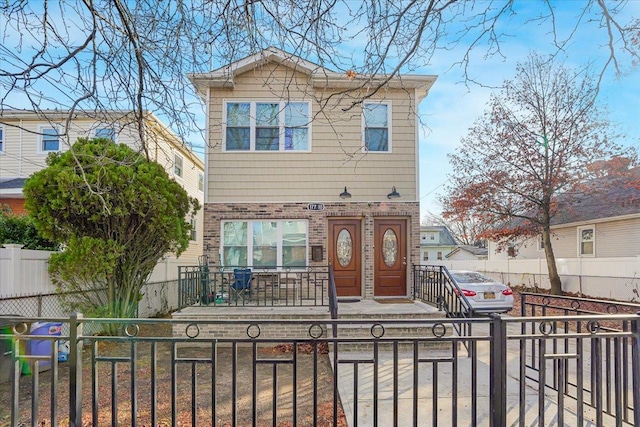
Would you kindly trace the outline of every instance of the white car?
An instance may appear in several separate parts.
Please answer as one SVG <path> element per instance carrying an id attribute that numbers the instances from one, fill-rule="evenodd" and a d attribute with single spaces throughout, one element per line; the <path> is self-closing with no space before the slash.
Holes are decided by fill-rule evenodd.
<path id="1" fill-rule="evenodd" d="M 452 277 L 468 301 L 475 312 L 484 313 L 501 313 L 509 311 L 513 308 L 514 303 L 513 292 L 509 287 L 482 274 L 474 271 L 468 271 L 454 270 L 449 272 Z"/>

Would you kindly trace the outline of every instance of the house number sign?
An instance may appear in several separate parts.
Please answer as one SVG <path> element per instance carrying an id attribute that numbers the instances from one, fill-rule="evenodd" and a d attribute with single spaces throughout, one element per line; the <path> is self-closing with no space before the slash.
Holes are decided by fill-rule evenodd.
<path id="1" fill-rule="evenodd" d="M 315 211 L 323 211 L 324 209 L 324 204 L 320 203 L 312 203 L 308 204 L 308 210 Z"/>

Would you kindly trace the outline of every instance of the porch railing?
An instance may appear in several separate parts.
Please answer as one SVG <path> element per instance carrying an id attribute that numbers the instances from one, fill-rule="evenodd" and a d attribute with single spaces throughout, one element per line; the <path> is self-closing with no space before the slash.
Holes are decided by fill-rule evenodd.
<path id="1" fill-rule="evenodd" d="M 257 421 L 271 425 L 341 425 L 343 418 L 352 426 L 458 425 L 493 426 L 520 425 L 640 425 L 640 314 L 527 317 L 496 316 L 472 319 L 391 319 L 382 321 L 346 320 L 280 320 L 264 321 L 246 320 L 90 319 L 77 315 L 67 319 L 0 318 L 4 324 L 13 323 L 12 331 L 0 330 L 2 342 L 11 341 L 11 373 L 9 383 L 0 384 L 0 395 L 10 398 L 10 404 L 0 407 L 0 420 L 11 426 L 34 425 L 45 419 L 52 425 L 209 425 L 257 425 Z M 61 336 L 28 335 L 25 322 L 64 322 L 70 332 Z M 328 336 L 326 324 L 358 324 L 372 335 L 360 338 Z M 391 337 L 389 324 L 423 325 L 425 332 L 421 337 Z M 90 325 L 115 324 L 121 326 L 122 336 L 112 337 L 84 333 Z M 45 342 L 52 351 L 48 354 L 25 355 L 23 348 L 31 341 Z M 462 338 L 447 332 L 451 324 L 473 324 L 473 334 Z M 59 362 L 58 344 L 70 341 L 69 362 Z M 243 333 L 233 338 L 217 334 L 233 323 Z M 370 349 L 353 354 L 344 350 L 348 345 L 369 343 Z M 264 331 L 279 327 L 281 338 L 270 338 Z M 50 364 L 49 371 L 39 372 L 43 363 Z M 468 352 L 457 344 L 469 342 Z M 612 325 L 609 331 L 598 326 L 606 323 Z"/>
<path id="2" fill-rule="evenodd" d="M 470 304 L 462 291 L 452 278 L 446 267 L 437 265 L 413 265 L 413 284 L 414 298 L 438 307 L 438 309 L 444 311 L 447 317 L 452 318 L 469 318 L 473 317 L 473 311 Z M 472 332 L 467 329 L 467 324 L 464 323 L 460 324 L 454 324 L 456 328 L 462 328 L 457 331 L 460 336 L 468 335 Z"/>
<path id="3" fill-rule="evenodd" d="M 219 267 L 206 264 L 198 266 L 179 266 L 179 309 L 195 305 L 210 306 L 327 306 L 329 302 L 329 266 L 279 267 L 259 267 L 231 266 Z M 250 269 L 250 280 L 246 289 L 237 289 L 235 282 L 234 270 L 245 270 Z"/>

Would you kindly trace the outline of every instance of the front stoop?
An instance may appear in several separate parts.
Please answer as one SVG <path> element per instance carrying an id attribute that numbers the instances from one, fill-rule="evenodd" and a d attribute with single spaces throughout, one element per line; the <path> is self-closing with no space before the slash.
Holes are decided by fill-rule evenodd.
<path id="1" fill-rule="evenodd" d="M 339 304 L 339 320 L 347 322 L 337 327 L 337 335 L 340 340 L 348 339 L 349 341 L 339 343 L 337 351 L 342 352 L 349 352 L 372 351 L 376 349 L 380 351 L 414 351 L 414 342 L 418 342 L 417 349 L 446 349 L 451 347 L 451 342 L 445 342 L 439 338 L 456 335 L 452 325 L 445 320 L 444 313 L 429 305 L 419 302 L 394 304 L 380 303 L 373 300 L 361 300 L 363 301 Z M 402 320 L 411 320 L 411 323 L 403 323 Z M 331 344 L 331 351 L 335 350 Z M 331 328 L 327 329 L 331 334 Z"/>

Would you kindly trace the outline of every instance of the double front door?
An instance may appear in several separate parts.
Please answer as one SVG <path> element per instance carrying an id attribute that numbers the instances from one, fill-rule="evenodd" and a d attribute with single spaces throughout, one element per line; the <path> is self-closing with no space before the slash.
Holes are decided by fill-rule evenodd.
<path id="1" fill-rule="evenodd" d="M 373 262 L 374 296 L 406 296 L 407 257 L 406 240 L 406 221 L 399 219 L 379 219 L 374 221 L 374 235 L 372 252 Z M 362 235 L 362 222 L 358 219 L 335 219 L 329 221 L 329 262 L 333 267 L 337 293 L 341 297 L 362 296 L 363 292 Z"/>

